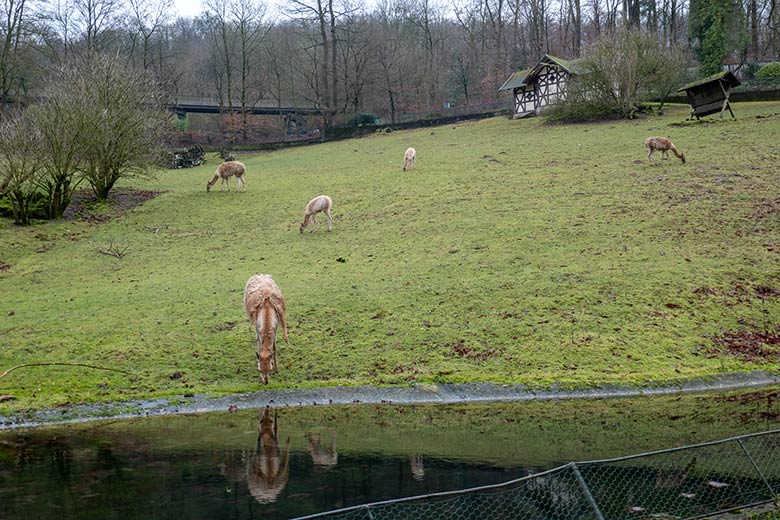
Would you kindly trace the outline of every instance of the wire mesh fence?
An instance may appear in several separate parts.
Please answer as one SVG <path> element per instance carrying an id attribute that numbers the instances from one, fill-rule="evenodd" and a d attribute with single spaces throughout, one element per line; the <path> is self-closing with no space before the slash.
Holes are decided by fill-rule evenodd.
<path id="1" fill-rule="evenodd" d="M 614 520 L 677 519 L 694 519 L 770 502 L 780 505 L 780 430 L 613 459 L 572 463 L 544 472 L 496 485 L 367 504 L 303 517 L 298 520 L 318 518 L 353 520 L 406 519 L 424 520 L 444 519 Z"/>

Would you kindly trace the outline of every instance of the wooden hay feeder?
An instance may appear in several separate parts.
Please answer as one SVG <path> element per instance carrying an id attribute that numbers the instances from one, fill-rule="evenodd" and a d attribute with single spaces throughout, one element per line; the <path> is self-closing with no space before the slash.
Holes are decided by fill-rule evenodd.
<path id="1" fill-rule="evenodd" d="M 702 117 L 719 112 L 721 119 L 727 109 L 734 119 L 734 116 L 729 100 L 730 89 L 742 84 L 731 71 L 725 71 L 684 86 L 677 91 L 685 92 L 692 108 L 690 119 Z"/>

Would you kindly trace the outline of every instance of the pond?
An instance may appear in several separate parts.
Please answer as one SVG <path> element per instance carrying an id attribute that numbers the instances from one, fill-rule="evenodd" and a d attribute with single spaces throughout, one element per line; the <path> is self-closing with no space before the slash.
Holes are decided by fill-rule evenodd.
<path id="1" fill-rule="evenodd" d="M 608 458 L 780 428 L 780 407 L 775 392 L 754 391 L 630 399 L 580 400 L 468 405 L 369 406 L 365 405 L 298 407 L 100 421 L 4 431 L 0 432 L 0 519 L 47 518 L 265 519 L 293 517 L 373 501 L 497 483 L 576 461 Z"/>

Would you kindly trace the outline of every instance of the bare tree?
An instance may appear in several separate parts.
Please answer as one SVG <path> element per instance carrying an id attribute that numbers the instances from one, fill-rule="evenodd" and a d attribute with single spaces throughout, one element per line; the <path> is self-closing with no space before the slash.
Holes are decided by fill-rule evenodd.
<path id="1" fill-rule="evenodd" d="M 128 0 L 132 18 L 132 31 L 131 36 L 134 49 L 136 40 L 140 38 L 142 68 L 146 70 L 153 65 L 154 56 L 152 46 L 154 38 L 162 32 L 171 19 L 171 12 L 173 8 L 173 0 Z"/>
<path id="2" fill-rule="evenodd" d="M 13 95 L 13 91 L 18 89 L 20 80 L 20 59 L 21 49 L 25 44 L 29 14 L 29 10 L 26 0 L 4 0 L 0 22 L 0 38 L 2 38 L 2 49 L 0 49 L 0 105 L 15 101 L 16 96 Z"/>
<path id="3" fill-rule="evenodd" d="M 397 2 L 393 0 L 379 0 L 375 14 L 377 26 L 373 28 L 375 37 L 378 71 L 381 76 L 378 81 L 379 89 L 387 99 L 388 109 L 392 123 L 396 123 L 396 113 L 399 95 L 402 88 L 401 79 L 402 74 L 400 69 L 401 55 L 401 34 L 402 14 L 398 8 Z"/>
<path id="4" fill-rule="evenodd" d="M 424 50 L 423 81 L 425 88 L 427 106 L 432 107 L 437 105 L 436 99 L 437 89 L 439 85 L 437 73 L 439 69 L 438 55 L 440 40 L 437 30 L 441 15 L 441 7 L 432 0 L 413 0 L 411 16 L 414 23 L 418 28 L 422 45 Z"/>
<path id="5" fill-rule="evenodd" d="M 159 148 L 162 135 L 169 124 L 163 96 L 152 75 L 142 70 L 136 70 L 124 64 L 116 57 L 90 55 L 76 66 L 63 87 L 81 93 L 86 107 L 86 123 L 88 131 L 82 153 L 83 174 L 98 199 L 105 199 L 118 179 L 149 175 L 155 158 L 159 156 Z"/>
<path id="6" fill-rule="evenodd" d="M 604 37 L 593 45 L 584 59 L 584 66 L 588 73 L 583 76 L 581 80 L 584 84 L 583 92 L 587 93 L 588 100 L 600 100 L 613 105 L 620 114 L 626 117 L 633 117 L 639 100 L 645 95 L 650 94 L 654 97 L 666 97 L 679 82 L 685 70 L 684 65 L 685 57 L 681 50 L 666 48 L 663 42 L 659 42 L 655 34 L 644 33 L 635 29 L 624 29 L 608 37 Z"/>
<path id="7" fill-rule="evenodd" d="M 277 107 L 281 109 L 284 102 L 295 102 L 296 96 L 294 65 L 295 61 L 294 57 L 295 53 L 290 36 L 290 27 L 285 23 L 280 26 L 271 28 L 272 33 L 268 35 L 267 44 L 263 46 L 263 65 L 268 74 L 270 87 L 268 91 L 270 96 L 276 101 Z M 279 127 L 281 131 L 286 133 L 285 122 L 285 116 L 280 113 L 279 118 Z"/>
<path id="8" fill-rule="evenodd" d="M 43 174 L 39 180 L 39 185 L 45 196 L 45 208 L 48 219 L 61 218 L 69 205 L 73 195 L 80 182 L 79 174 L 81 170 L 85 147 L 87 146 L 87 135 L 91 130 L 88 123 L 88 112 L 95 108 L 86 103 L 82 91 L 75 88 L 81 80 L 74 76 L 74 68 L 65 66 L 49 78 L 42 101 L 29 109 L 29 113 L 39 130 L 41 142 L 41 170 Z"/>
<path id="9" fill-rule="evenodd" d="M 371 39 L 368 27 L 368 19 L 363 16 L 350 15 L 345 18 L 342 49 L 342 63 L 344 91 L 344 107 L 350 106 L 354 121 L 363 104 L 363 97 L 367 85 L 371 80 L 376 62 L 375 42 Z"/>
<path id="10" fill-rule="evenodd" d="M 42 6 L 37 13 L 38 23 L 38 32 L 44 44 L 41 50 L 47 57 L 52 66 L 56 68 L 69 60 L 74 41 L 77 37 L 75 25 L 75 9 L 71 0 L 55 0 Z"/>
<path id="11" fill-rule="evenodd" d="M 124 6 L 121 0 L 72 0 L 73 18 L 85 48 L 89 52 L 106 50 L 110 43 L 111 30 L 116 28 L 119 24 Z"/>
<path id="12" fill-rule="evenodd" d="M 228 114 L 233 114 L 233 62 L 235 54 L 235 40 L 231 30 L 229 16 L 229 0 L 206 0 L 206 20 L 212 45 L 211 50 L 211 58 L 214 70 L 214 77 L 221 108 L 227 107 Z"/>
<path id="13" fill-rule="evenodd" d="M 248 113 L 262 97 L 264 93 L 262 82 L 262 76 L 251 67 L 257 61 L 259 48 L 270 28 L 264 22 L 266 10 L 265 4 L 251 0 L 234 0 L 229 7 L 235 26 L 238 42 L 240 81 L 238 94 L 242 117 L 242 125 L 245 139 L 248 125 L 247 117 Z"/>
<path id="14" fill-rule="evenodd" d="M 328 27 L 329 23 L 328 18 L 332 11 L 332 0 L 290 0 L 287 14 L 293 18 L 303 22 L 314 21 L 319 35 L 319 41 L 313 45 L 320 46 L 322 51 L 320 57 L 312 56 L 319 67 L 318 71 L 308 74 L 308 77 L 316 79 L 316 91 L 320 93 L 319 97 L 326 114 L 326 125 L 329 114 L 335 105 L 335 100 L 330 91 L 332 84 L 329 79 L 335 72 L 334 68 L 329 65 L 331 58 L 331 47 L 336 46 Z"/>
<path id="15" fill-rule="evenodd" d="M 5 119 L 0 124 L 0 193 L 4 193 L 11 205 L 15 223 L 21 225 L 29 225 L 31 219 L 32 205 L 38 195 L 38 180 L 40 173 L 39 163 L 40 151 L 40 135 L 35 124 L 25 115 L 16 115 Z"/>

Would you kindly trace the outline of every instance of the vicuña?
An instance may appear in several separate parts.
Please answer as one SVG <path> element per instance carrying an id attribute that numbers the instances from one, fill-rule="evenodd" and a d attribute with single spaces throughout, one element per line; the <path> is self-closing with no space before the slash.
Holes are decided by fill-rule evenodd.
<path id="1" fill-rule="evenodd" d="M 221 179 L 221 189 L 223 189 L 226 183 L 228 191 L 230 190 L 229 179 L 231 176 L 235 176 L 239 188 L 243 188 L 244 192 L 246 189 L 246 184 L 244 180 L 245 166 L 242 162 L 236 161 L 229 161 L 221 164 L 217 169 L 212 179 L 207 182 L 207 191 L 210 191 L 211 187 L 219 180 Z"/>
<path id="2" fill-rule="evenodd" d="M 686 160 L 684 154 L 679 152 L 673 143 L 668 138 L 653 136 L 655 137 L 648 137 L 644 143 L 648 150 L 648 160 L 652 163 L 652 156 L 657 151 L 662 151 L 662 157 L 668 159 L 668 152 L 670 151 L 685 164 Z"/>

